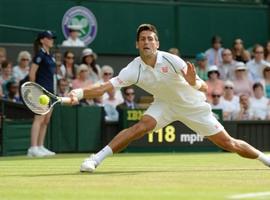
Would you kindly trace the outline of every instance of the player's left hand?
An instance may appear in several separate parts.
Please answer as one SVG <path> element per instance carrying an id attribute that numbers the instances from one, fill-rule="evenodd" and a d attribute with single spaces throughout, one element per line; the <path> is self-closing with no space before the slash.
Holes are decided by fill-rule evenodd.
<path id="1" fill-rule="evenodd" d="M 192 86 L 194 86 L 196 83 L 196 70 L 194 64 L 193 64 L 189 62 L 187 62 L 187 69 L 186 71 L 182 70 L 181 69 L 183 76 L 188 83 Z"/>

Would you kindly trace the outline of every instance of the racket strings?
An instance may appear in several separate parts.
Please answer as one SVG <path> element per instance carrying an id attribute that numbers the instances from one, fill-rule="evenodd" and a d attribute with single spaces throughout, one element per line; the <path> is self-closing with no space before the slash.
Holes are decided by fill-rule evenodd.
<path id="1" fill-rule="evenodd" d="M 44 92 L 39 88 L 34 85 L 26 85 L 23 89 L 24 91 L 22 92 L 24 101 L 30 109 L 34 112 L 38 114 L 42 114 L 46 112 L 50 109 L 50 106 L 48 105 L 44 105 L 40 104 L 39 99 L 40 96 L 44 94 Z"/>

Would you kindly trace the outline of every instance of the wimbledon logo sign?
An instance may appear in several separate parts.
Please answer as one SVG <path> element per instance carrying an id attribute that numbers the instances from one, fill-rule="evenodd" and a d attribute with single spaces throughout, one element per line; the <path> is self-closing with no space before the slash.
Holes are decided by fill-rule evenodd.
<path id="1" fill-rule="evenodd" d="M 94 15 L 90 10 L 85 7 L 80 6 L 77 6 L 70 8 L 65 14 L 62 20 L 62 30 L 65 37 L 66 38 L 68 38 L 69 32 L 68 26 L 77 26 L 81 27 L 80 32 L 80 39 L 87 45 L 88 45 L 95 39 L 97 32 L 97 23 L 96 19 Z"/>

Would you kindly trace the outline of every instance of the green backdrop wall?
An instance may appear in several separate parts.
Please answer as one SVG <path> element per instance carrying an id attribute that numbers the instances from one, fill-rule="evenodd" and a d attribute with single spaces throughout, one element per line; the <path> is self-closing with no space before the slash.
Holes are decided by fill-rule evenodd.
<path id="1" fill-rule="evenodd" d="M 99 1 L 73 0 L 0 0 L 0 25 L 3 24 L 29 27 L 43 29 L 50 29 L 56 31 L 58 36 L 57 42 L 61 43 L 64 38 L 61 29 L 62 18 L 65 12 L 73 6 L 84 6 L 88 8 L 93 12 L 97 19 L 98 25 L 98 34 L 95 40 L 90 45 L 98 54 L 120 54 L 131 55 L 136 54 L 135 43 L 135 32 L 138 25 L 142 23 L 152 23 L 156 25 L 159 30 L 162 50 L 166 50 L 173 46 L 179 47 L 183 56 L 192 56 L 199 51 L 203 51 L 209 47 L 210 43 L 210 38 L 215 34 L 221 35 L 224 40 L 224 46 L 230 47 L 233 39 L 237 37 L 242 37 L 248 46 L 258 43 L 265 43 L 269 37 L 269 10 L 268 6 L 263 4 L 223 3 L 214 3 L 203 1 L 199 3 L 195 1 L 167 1 L 163 0 L 155 1 L 139 1 L 125 0 L 119 1 L 113 0 L 109 1 L 101 0 Z M 36 33 L 0 27 L 0 42 L 32 43 L 34 37 Z"/>

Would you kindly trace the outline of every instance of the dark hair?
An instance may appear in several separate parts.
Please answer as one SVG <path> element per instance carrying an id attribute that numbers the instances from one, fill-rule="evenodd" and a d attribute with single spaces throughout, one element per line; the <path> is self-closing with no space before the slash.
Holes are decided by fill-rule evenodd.
<path id="1" fill-rule="evenodd" d="M 222 43 L 222 40 L 220 36 L 216 35 L 214 35 L 211 40 L 212 45 L 213 44 L 217 42 Z"/>
<path id="2" fill-rule="evenodd" d="M 261 89 L 264 89 L 262 84 L 259 82 L 257 82 L 253 84 L 253 91 L 257 88 L 261 87 Z"/>
<path id="3" fill-rule="evenodd" d="M 12 85 L 17 85 L 16 81 L 12 80 L 10 80 L 6 83 L 6 87 L 8 91 L 9 91 Z"/>
<path id="4" fill-rule="evenodd" d="M 33 45 L 34 56 L 36 56 L 42 46 L 42 45 L 39 38 L 36 38 L 33 44 Z"/>
<path id="5" fill-rule="evenodd" d="M 90 66 L 94 72 L 98 75 L 98 69 L 97 69 L 95 56 L 91 55 L 86 56 L 82 57 L 82 64 L 86 64 L 88 66 L 89 66 L 88 63 L 86 63 L 86 57 L 91 56 L 93 57 L 93 60 L 91 64 L 90 65 Z"/>
<path id="6" fill-rule="evenodd" d="M 260 47 L 264 49 L 264 47 L 263 46 L 259 44 L 255 44 L 252 50 L 253 53 L 255 53 L 257 48 L 261 48 Z"/>
<path id="7" fill-rule="evenodd" d="M 129 89 L 135 90 L 134 89 L 132 86 L 126 86 L 128 87 L 124 87 L 122 90 L 124 95 L 125 93 L 126 95 L 126 91 Z"/>
<path id="8" fill-rule="evenodd" d="M 269 53 L 270 55 L 270 53 L 267 49 L 267 44 L 270 43 L 270 40 L 268 40 L 265 45 L 264 49 L 264 53 L 265 59 L 268 55 Z"/>
<path id="9" fill-rule="evenodd" d="M 7 60 L 3 61 L 2 64 L 1 68 L 3 68 L 3 69 L 8 67 L 9 64 L 12 64 L 12 62 Z"/>
<path id="10" fill-rule="evenodd" d="M 156 38 L 155 38 L 158 42 L 158 34 L 157 30 L 155 26 L 150 24 L 141 24 L 137 29 L 136 39 L 137 41 L 139 40 L 139 36 L 142 31 L 146 31 L 145 30 L 154 32 L 156 34 Z"/>
<path id="11" fill-rule="evenodd" d="M 75 59 L 72 67 L 72 68 L 73 77 L 71 78 L 75 78 L 76 74 L 75 63 Z M 72 51 L 68 50 L 64 52 L 64 57 L 65 59 L 70 52 L 72 54 L 75 56 L 75 55 Z M 64 60 L 63 63 L 66 68 L 66 62 L 64 58 Z"/>
<path id="12" fill-rule="evenodd" d="M 218 76 L 219 79 L 220 75 L 220 72 L 218 70 L 215 70 L 207 72 L 208 79 L 209 77 L 210 79 L 210 75 L 212 72 L 216 72 Z"/>

